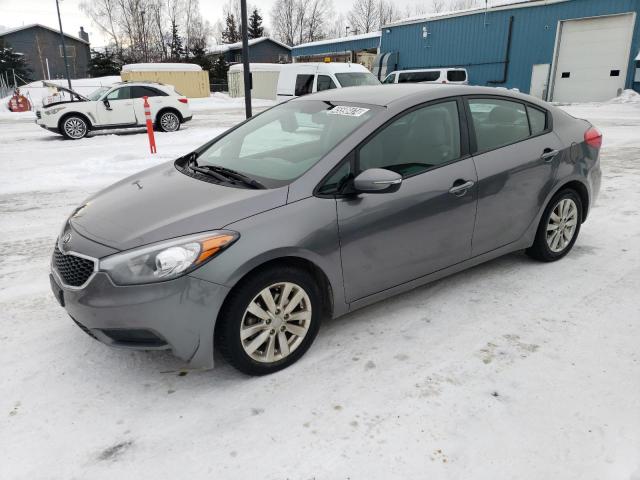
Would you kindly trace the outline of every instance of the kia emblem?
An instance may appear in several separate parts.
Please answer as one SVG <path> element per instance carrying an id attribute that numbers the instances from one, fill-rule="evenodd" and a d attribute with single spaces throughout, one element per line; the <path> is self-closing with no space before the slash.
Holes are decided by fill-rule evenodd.
<path id="1" fill-rule="evenodd" d="M 63 242 L 61 243 L 66 244 L 70 242 L 72 237 L 70 232 L 68 232 L 63 236 L 62 241 Z"/>

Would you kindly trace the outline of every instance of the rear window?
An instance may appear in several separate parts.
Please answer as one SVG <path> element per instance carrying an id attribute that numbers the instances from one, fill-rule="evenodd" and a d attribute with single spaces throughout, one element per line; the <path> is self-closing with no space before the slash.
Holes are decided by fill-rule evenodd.
<path id="1" fill-rule="evenodd" d="M 447 71 L 447 80 L 451 82 L 461 82 L 466 81 L 466 72 L 463 70 L 451 70 Z"/>
<path id="2" fill-rule="evenodd" d="M 304 74 L 300 74 L 296 76 L 295 92 L 294 92 L 295 96 L 302 96 L 308 94 L 312 92 L 314 75 Z"/>
<path id="3" fill-rule="evenodd" d="M 432 81 L 437 81 L 440 77 L 440 71 L 422 71 L 420 72 L 412 72 L 400 73 L 398 83 L 410 83 Z"/>
<path id="4" fill-rule="evenodd" d="M 372 73 L 368 72 L 348 72 L 346 73 L 336 73 L 335 75 L 337 79 L 342 87 L 358 86 L 371 85 L 379 85 L 380 83 Z"/>

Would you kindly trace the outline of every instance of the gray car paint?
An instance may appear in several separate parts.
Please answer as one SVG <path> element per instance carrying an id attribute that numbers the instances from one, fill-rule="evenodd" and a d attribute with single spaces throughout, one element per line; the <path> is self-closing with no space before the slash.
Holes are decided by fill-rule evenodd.
<path id="1" fill-rule="evenodd" d="M 92 197 L 78 216 L 71 219 L 73 241 L 64 248 L 99 258 L 120 250 L 197 232 L 225 228 L 240 232 L 240 239 L 229 249 L 188 275 L 170 281 L 130 287 L 115 287 L 106 274 L 99 272 L 83 290 L 64 289 L 67 311 L 89 329 L 147 327 L 165 337 L 174 353 L 195 368 L 213 366 L 213 334 L 217 315 L 229 291 L 254 269 L 270 261 L 300 259 L 314 265 L 327 278 L 334 317 L 496 257 L 531 245 L 543 210 L 553 195 L 569 181 L 580 182 L 592 204 L 601 183 L 597 153 L 582 143 L 587 124 L 539 100 L 515 92 L 482 87 L 413 84 L 335 89 L 291 101 L 315 99 L 369 106 L 379 112 L 344 140 L 308 171 L 287 187 L 271 190 L 243 190 L 199 181 L 177 171 L 172 164 L 165 164 L 125 179 Z M 355 198 L 324 198 L 313 195 L 314 189 L 342 159 L 380 126 L 408 108 L 437 99 L 468 95 L 497 95 L 523 100 L 551 111 L 555 133 L 464 160 L 404 180 L 399 192 L 380 194 L 362 194 Z M 457 178 L 476 180 L 476 185 L 460 198 L 447 192 Z M 554 144 L 562 151 L 550 164 L 540 165 L 539 152 Z M 518 217 L 507 212 L 508 224 L 503 216 L 506 206 L 520 213 Z"/>

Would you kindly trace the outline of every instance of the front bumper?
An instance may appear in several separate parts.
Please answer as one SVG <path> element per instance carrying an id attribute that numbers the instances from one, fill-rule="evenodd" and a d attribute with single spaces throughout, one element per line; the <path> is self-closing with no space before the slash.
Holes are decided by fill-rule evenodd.
<path id="1" fill-rule="evenodd" d="M 53 126 L 51 125 L 47 125 L 44 118 L 40 117 L 37 117 L 35 121 L 36 125 L 40 126 L 42 128 L 52 132 L 59 133 L 59 129 L 58 129 L 57 125 Z"/>
<path id="2" fill-rule="evenodd" d="M 114 347 L 143 350 L 170 349 L 176 357 L 189 362 L 189 368 L 204 369 L 213 367 L 213 339 L 215 323 L 219 310 L 229 290 L 227 287 L 191 277 L 187 275 L 173 280 L 151 284 L 128 286 L 115 286 L 106 273 L 97 272 L 82 289 L 65 288 L 54 273 L 50 277 L 53 293 L 75 322 L 87 333 L 101 342 Z"/>

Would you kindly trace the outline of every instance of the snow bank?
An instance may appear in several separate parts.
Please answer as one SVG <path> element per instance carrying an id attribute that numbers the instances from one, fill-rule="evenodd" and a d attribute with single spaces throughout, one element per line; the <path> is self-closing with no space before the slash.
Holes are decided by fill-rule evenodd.
<path id="1" fill-rule="evenodd" d="M 104 86 L 108 86 L 121 81 L 121 76 L 108 76 L 102 77 L 79 79 L 71 80 L 72 85 L 72 89 L 83 95 L 87 95 L 99 88 Z M 48 87 L 43 86 L 42 81 L 34 81 L 19 88 L 23 95 L 27 96 L 35 108 L 42 106 L 43 100 L 53 94 Z M 8 111 L 8 103 L 10 96 L 0 99 L 0 111 Z M 48 81 L 64 87 L 68 86 L 66 79 L 47 80 Z"/>
<path id="2" fill-rule="evenodd" d="M 197 98 L 189 99 L 189 105 L 193 113 L 202 112 L 210 110 L 227 109 L 244 108 L 244 97 L 233 98 L 224 93 L 217 92 L 206 98 Z M 271 100 L 255 99 L 255 97 L 252 101 L 252 107 L 269 107 L 275 104 L 275 101 Z"/>
<path id="3" fill-rule="evenodd" d="M 139 63 L 135 64 L 127 64 L 122 67 L 123 72 L 129 71 L 133 72 L 150 71 L 201 71 L 202 69 L 199 65 L 195 64 L 179 63 Z"/>
<path id="4" fill-rule="evenodd" d="M 640 105 L 640 95 L 636 91 L 629 89 L 625 89 L 621 95 L 610 100 L 604 103 L 609 104 L 636 104 Z"/>

